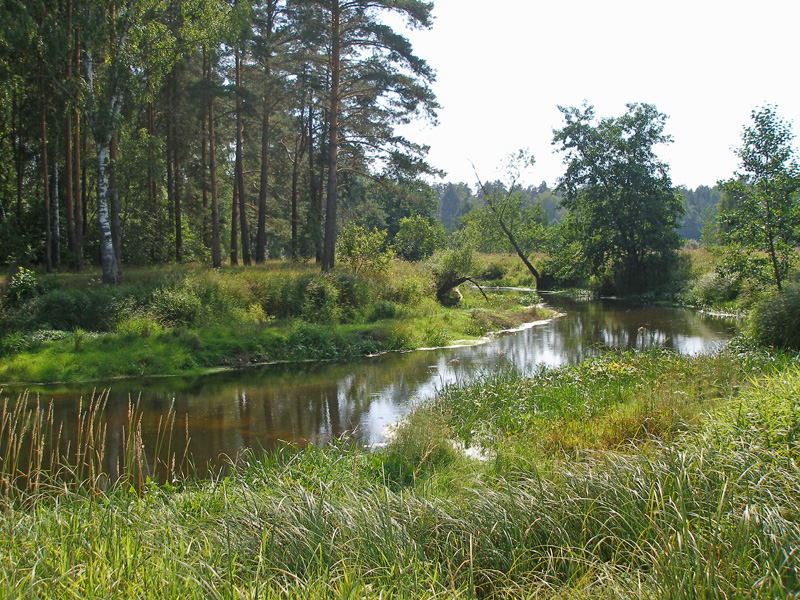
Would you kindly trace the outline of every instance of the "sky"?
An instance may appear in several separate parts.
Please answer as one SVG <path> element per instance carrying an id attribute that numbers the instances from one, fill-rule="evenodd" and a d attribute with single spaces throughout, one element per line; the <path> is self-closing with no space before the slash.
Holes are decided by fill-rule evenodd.
<path id="1" fill-rule="evenodd" d="M 522 147 L 531 150 L 537 164 L 525 174 L 525 183 L 554 185 L 564 170 L 562 158 L 552 145 L 553 130 L 564 125 L 558 106 L 579 106 L 585 101 L 594 106 L 597 117 L 622 116 L 629 102 L 647 102 L 668 116 L 666 131 L 675 141 L 657 152 L 669 165 L 673 184 L 694 188 L 731 177 L 739 165 L 734 151 L 754 109 L 770 104 L 800 135 L 800 3 L 795 0 L 664 0 L 434 0 L 434 24 L 431 30 L 406 31 L 417 55 L 427 60 L 438 74 L 433 87 L 440 104 L 437 127 L 418 122 L 399 130 L 413 141 L 430 145 L 429 163 L 447 172 L 444 181 L 475 183 L 472 162 L 482 180 L 499 179 L 506 156 Z"/>

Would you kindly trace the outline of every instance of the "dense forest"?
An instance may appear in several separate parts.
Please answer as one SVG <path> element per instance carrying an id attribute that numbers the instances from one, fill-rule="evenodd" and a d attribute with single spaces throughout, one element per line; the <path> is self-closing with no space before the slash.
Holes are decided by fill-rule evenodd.
<path id="1" fill-rule="evenodd" d="M 264 261 L 268 257 L 311 257 L 331 268 L 337 222 L 356 212 L 371 226 L 384 228 L 410 214 L 434 214 L 436 198 L 418 177 L 433 170 L 424 162 L 425 148 L 395 134 L 394 126 L 413 118 L 435 118 L 436 103 L 430 88 L 433 73 L 425 61 L 416 56 L 407 40 L 383 22 L 385 13 L 400 13 L 411 26 L 429 26 L 430 7 L 427 3 L 282 1 L 98 2 L 44 0 L 40 2 L 3 2 L 0 39 L 0 261 L 80 268 L 101 259 L 112 247 L 116 265 L 202 260 L 218 266 L 225 256 L 232 264 Z"/>

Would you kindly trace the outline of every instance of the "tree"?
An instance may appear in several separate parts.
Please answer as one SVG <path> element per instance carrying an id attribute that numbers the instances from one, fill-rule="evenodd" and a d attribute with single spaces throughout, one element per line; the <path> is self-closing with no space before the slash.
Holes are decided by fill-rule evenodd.
<path id="1" fill-rule="evenodd" d="M 486 204 L 486 222 L 490 227 L 499 228 L 505 236 L 520 259 L 539 284 L 540 274 L 527 258 L 527 252 L 532 251 L 531 244 L 527 244 L 525 249 L 521 244 L 522 235 L 529 241 L 543 238 L 543 225 L 530 210 L 526 210 L 518 183 L 519 177 L 524 169 L 533 165 L 535 161 L 534 157 L 525 150 L 519 150 L 516 154 L 510 155 L 507 168 L 508 185 L 499 187 L 497 191 L 489 191 L 476 173 L 478 185 L 483 193 L 483 198 Z M 543 213 L 540 206 L 538 213 Z"/>
<path id="2" fill-rule="evenodd" d="M 720 183 L 732 207 L 720 215 L 723 239 L 737 246 L 766 253 L 771 264 L 775 283 L 779 291 L 788 270 L 793 247 L 798 242 L 798 227 L 800 223 L 800 212 L 796 204 L 797 194 L 800 189 L 800 171 L 792 144 L 794 136 L 789 124 L 778 116 L 773 107 L 762 107 L 752 112 L 753 125 L 744 128 L 741 147 L 737 150 L 742 170 L 729 180 Z"/>
<path id="3" fill-rule="evenodd" d="M 616 287 L 638 290 L 652 283 L 655 276 L 663 278 L 663 270 L 682 243 L 676 229 L 683 211 L 680 197 L 673 191 L 667 167 L 655 154 L 655 146 L 671 142 L 671 137 L 664 133 L 666 117 L 650 104 L 630 103 L 624 115 L 596 120 L 593 107 L 585 104 L 580 108 L 559 108 L 565 117 L 565 127 L 554 131 L 553 143 L 565 156 L 566 172 L 559 182 L 558 189 L 564 193 L 563 205 L 569 210 L 563 227 L 566 235 L 565 246 L 579 248 L 578 263 L 571 265 L 585 275 L 593 275 L 610 279 Z"/>
<path id="4" fill-rule="evenodd" d="M 399 222 L 399 229 L 395 238 L 395 247 L 398 255 L 405 260 L 416 261 L 426 259 L 436 251 L 445 248 L 447 244 L 447 236 L 441 223 L 434 219 L 420 215 L 416 215 L 402 218 Z"/>
<path id="5" fill-rule="evenodd" d="M 346 144 L 351 153 L 367 160 L 370 155 L 382 154 L 388 163 L 403 162 L 409 166 L 421 167 L 420 161 L 402 159 L 409 154 L 424 155 L 425 149 L 393 134 L 393 124 L 407 122 L 417 111 L 433 115 L 435 103 L 428 85 L 434 74 L 425 61 L 414 55 L 409 41 L 382 21 L 381 13 L 393 12 L 405 17 L 410 26 L 429 27 L 432 3 L 412 0 L 305 0 L 312 10 L 321 12 L 328 47 L 325 52 L 329 73 L 328 96 L 328 173 L 325 212 L 326 217 L 322 257 L 322 270 L 331 270 L 334 265 L 337 230 L 337 196 L 340 150 Z"/>

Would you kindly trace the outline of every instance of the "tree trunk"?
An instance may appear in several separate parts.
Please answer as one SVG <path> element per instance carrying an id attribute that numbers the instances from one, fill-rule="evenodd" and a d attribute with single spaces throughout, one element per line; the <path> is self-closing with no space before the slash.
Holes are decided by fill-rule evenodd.
<path id="1" fill-rule="evenodd" d="M 291 240 L 290 253 L 293 260 L 297 259 L 298 241 L 298 193 L 299 167 L 302 160 L 302 156 L 296 145 L 295 155 L 293 161 L 291 192 Z"/>
<path id="2" fill-rule="evenodd" d="M 122 237 L 121 232 L 119 195 L 117 177 L 116 177 L 118 154 L 118 141 L 116 132 L 114 133 L 111 140 L 109 174 L 109 194 L 111 214 L 111 220 L 110 224 L 111 228 L 114 251 L 118 266 L 121 266 Z"/>
<path id="3" fill-rule="evenodd" d="M 40 120 L 41 136 L 42 170 L 45 216 L 45 257 L 46 269 L 49 274 L 53 269 L 52 256 L 52 236 L 51 229 L 50 198 L 49 179 L 47 149 L 46 118 L 46 107 L 44 87 L 44 75 L 42 66 L 42 71 L 40 79 L 41 113 Z"/>
<path id="4" fill-rule="evenodd" d="M 83 272 L 84 266 L 83 243 L 84 226 L 81 178 L 81 137 L 80 116 L 77 110 L 74 110 L 73 115 L 74 126 L 73 131 L 72 151 L 74 215 L 75 237 L 75 252 L 78 270 Z M 74 30 L 73 63 L 73 74 L 77 76 L 80 68 L 80 33 L 76 26 Z"/>
<path id="5" fill-rule="evenodd" d="M 201 176 L 202 198 L 201 226 L 202 240 L 204 248 L 210 249 L 211 243 L 209 236 L 208 223 L 208 154 L 207 150 L 208 142 L 208 137 L 206 125 L 207 114 L 207 110 L 203 109 L 201 112 L 200 122 L 201 144 Z M 202 53 L 202 70 L 204 79 L 208 71 L 206 46 L 203 46 Z"/>
<path id="6" fill-rule="evenodd" d="M 260 183 L 258 207 L 257 229 L 256 264 L 264 264 L 266 257 L 266 227 L 267 197 L 269 166 L 270 109 L 268 93 L 265 83 L 264 98 L 264 113 L 262 123 L 261 152 L 261 164 Z M 267 69 L 267 76 L 269 72 Z"/>
<path id="7" fill-rule="evenodd" d="M 329 128 L 328 171 L 325 232 L 321 267 L 323 271 L 329 271 L 334 268 L 337 231 L 337 206 L 339 122 L 340 52 L 340 17 L 339 0 L 333 0 L 331 12 L 331 78 Z"/>
<path id="8" fill-rule="evenodd" d="M 74 213 L 75 237 L 75 252 L 78 270 L 82 272 L 84 268 L 83 245 L 83 222 L 82 199 L 81 172 L 81 148 L 80 125 L 80 117 L 76 110 L 73 114 L 74 121 L 72 151 L 73 183 Z"/>
<path id="9" fill-rule="evenodd" d="M 237 50 L 235 61 L 235 77 L 237 90 L 236 105 L 236 149 L 235 186 L 238 192 L 242 258 L 244 265 L 251 265 L 249 239 L 249 231 L 246 212 L 246 196 L 244 184 L 243 151 L 242 129 L 243 130 L 242 116 L 243 104 L 241 94 L 241 51 Z"/>
<path id="10" fill-rule="evenodd" d="M 238 247 L 237 232 L 238 210 L 239 206 L 238 187 L 234 181 L 233 192 L 231 225 L 230 252 L 230 263 L 233 267 L 238 265 Z"/>
<path id="11" fill-rule="evenodd" d="M 65 140 L 64 167 L 65 183 L 64 187 L 65 195 L 65 207 L 66 213 L 65 220 L 67 232 L 67 248 L 71 253 L 75 253 L 74 209 L 73 198 L 73 191 L 72 145 L 72 115 L 68 110 L 65 119 L 65 131 L 64 136 Z"/>
<path id="12" fill-rule="evenodd" d="M 115 254 L 110 224 L 108 204 L 111 136 L 99 137 L 96 141 L 97 156 L 96 160 L 97 182 L 97 207 L 101 262 L 103 282 L 107 284 L 119 284 L 120 270 Z"/>
<path id="13" fill-rule="evenodd" d="M 67 110 L 65 116 L 64 138 L 65 142 L 64 147 L 64 183 L 65 209 L 66 213 L 65 217 L 65 221 L 67 236 L 67 247 L 70 253 L 75 253 L 76 249 L 74 224 L 73 183 L 72 179 L 73 175 L 72 164 L 72 111 Z M 65 9 L 67 22 L 66 27 L 67 36 L 70 37 L 71 27 L 71 0 L 67 0 Z M 72 73 L 72 59 L 69 55 L 66 60 L 65 75 L 65 81 L 71 77 Z"/>
<path id="14" fill-rule="evenodd" d="M 12 101 L 12 150 L 16 171 L 16 216 L 18 224 L 22 218 L 22 198 L 23 176 L 23 163 L 21 149 L 21 119 L 19 113 L 18 96 L 17 87 L 15 83 L 13 90 Z"/>
<path id="15" fill-rule="evenodd" d="M 211 246 L 212 256 L 212 264 L 214 268 L 221 268 L 221 245 L 220 234 L 219 211 L 217 189 L 216 157 L 215 142 L 213 97 L 211 94 L 208 99 L 208 129 L 210 184 L 211 202 L 212 236 Z M 207 77 L 209 82 L 211 82 L 211 67 L 209 63 L 209 68 Z"/>
<path id="16" fill-rule="evenodd" d="M 59 191 L 58 160 L 52 161 L 51 176 L 51 203 L 53 223 L 53 238 L 52 242 L 53 262 L 55 268 L 60 267 L 60 226 Z M 0 210 L 2 206 L 0 203 Z"/>
<path id="17" fill-rule="evenodd" d="M 147 109 L 148 154 L 147 181 L 148 206 L 151 207 L 152 214 L 151 216 L 154 236 L 150 252 L 152 261 L 155 261 L 158 254 L 157 248 L 160 225 L 157 195 L 157 184 L 153 172 L 153 165 L 155 161 L 154 149 L 155 143 L 155 109 L 153 103 L 149 101 Z"/>

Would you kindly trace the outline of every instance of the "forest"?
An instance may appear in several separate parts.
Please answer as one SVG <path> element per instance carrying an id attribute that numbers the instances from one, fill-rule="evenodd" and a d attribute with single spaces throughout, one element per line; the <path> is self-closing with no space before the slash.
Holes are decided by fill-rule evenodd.
<path id="1" fill-rule="evenodd" d="M 520 190 L 512 181 L 489 182 L 480 191 L 474 183 L 434 183 L 442 174 L 426 161 L 426 146 L 396 134 L 396 126 L 416 118 L 435 122 L 437 105 L 432 89 L 433 71 L 423 58 L 416 56 L 405 36 L 388 25 L 387 14 L 400 14 L 411 27 L 430 27 L 431 5 L 424 2 L 329 2 L 299 1 L 83 2 L 79 0 L 22 2 L 3 2 L 0 41 L 0 264 L 38 266 L 51 270 L 78 270 L 101 264 L 104 282 L 118 282 L 124 266 L 198 262 L 213 266 L 261 263 L 269 259 L 315 260 L 326 271 L 334 266 L 338 233 L 349 225 L 385 231 L 384 247 L 410 243 L 397 237 L 402 219 L 424 219 L 435 242 L 429 249 L 400 251 L 401 256 L 422 258 L 442 244 L 439 223 L 449 236 L 458 229 L 481 252 L 504 252 L 511 247 L 500 229 L 486 226 L 486 195 L 500 192 L 518 195 L 524 251 L 556 253 L 555 228 L 567 213 L 564 188 L 549 189 L 546 183 Z M 685 213 L 675 221 L 683 238 L 699 240 L 706 224 L 713 223 L 720 201 L 719 187 L 679 188 Z"/>

